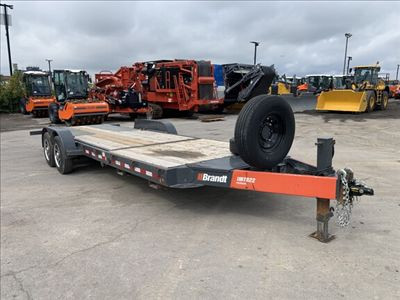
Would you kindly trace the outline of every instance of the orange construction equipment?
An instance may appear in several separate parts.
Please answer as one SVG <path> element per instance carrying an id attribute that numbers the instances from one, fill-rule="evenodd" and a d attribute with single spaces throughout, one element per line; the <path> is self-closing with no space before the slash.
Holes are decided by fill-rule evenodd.
<path id="1" fill-rule="evenodd" d="M 54 70 L 53 75 L 53 80 L 56 96 L 56 103 L 51 103 L 48 109 L 50 121 L 53 123 L 65 122 L 68 126 L 72 125 L 97 124 L 104 122 L 104 117 L 108 114 L 109 109 L 108 105 L 105 101 L 96 99 L 89 99 L 88 94 L 89 90 L 88 83 L 90 79 L 86 71 L 78 70 Z"/>
<path id="2" fill-rule="evenodd" d="M 148 102 L 142 99 L 142 95 L 133 88 L 135 84 L 134 80 L 136 75 L 135 71 L 133 67 L 121 67 L 115 74 L 108 72 L 102 72 L 95 75 L 95 86 L 90 90 L 90 99 L 98 99 L 107 102 L 109 106 L 109 110 L 108 114 L 116 113 L 123 114 L 128 114 L 133 120 L 139 115 L 147 115 L 150 110 L 148 106 Z"/>
<path id="3" fill-rule="evenodd" d="M 19 104 L 20 108 L 20 112 L 23 114 L 31 114 L 35 117 L 43 117 L 47 116 L 48 108 L 50 104 L 55 102 L 55 97 L 52 95 L 50 83 L 49 74 L 45 72 L 38 70 L 31 70 L 23 72 L 23 83 L 25 87 L 25 97 L 21 99 Z"/>
<path id="4" fill-rule="evenodd" d="M 210 61 L 180 60 L 164 60 L 152 62 L 136 63 L 133 67 L 137 73 L 135 89 L 141 87 L 144 99 L 148 101 L 152 109 L 152 113 L 153 117 L 160 117 L 168 110 L 179 112 L 185 116 L 190 116 L 200 108 L 205 109 L 219 109 L 223 106 L 224 98 L 218 98 L 217 93 L 214 76 L 214 67 Z"/>
<path id="5" fill-rule="evenodd" d="M 399 81 L 393 80 L 388 82 L 389 92 L 389 98 L 400 98 L 400 85 Z"/>
<path id="6" fill-rule="evenodd" d="M 223 98 L 218 98 L 213 73 L 213 65 L 208 61 L 182 60 L 158 60 L 160 61 L 142 62 L 135 63 L 132 67 L 123 67 L 114 74 L 107 74 L 101 73 L 96 75 L 96 88 L 103 88 L 103 92 L 97 91 L 97 98 L 102 98 L 98 94 L 103 94 L 105 100 L 110 104 L 110 112 L 121 112 L 121 103 L 114 100 L 121 100 L 117 93 L 123 91 L 125 93 L 129 92 L 137 103 L 144 103 L 148 102 L 149 108 L 149 115 L 153 118 L 161 118 L 168 111 L 172 111 L 177 112 L 184 116 L 189 116 L 201 109 L 215 109 L 223 106 Z"/>
<path id="7" fill-rule="evenodd" d="M 393 93 L 393 98 L 398 99 L 400 99 L 400 85 L 399 83 L 396 87 L 396 88 Z"/>

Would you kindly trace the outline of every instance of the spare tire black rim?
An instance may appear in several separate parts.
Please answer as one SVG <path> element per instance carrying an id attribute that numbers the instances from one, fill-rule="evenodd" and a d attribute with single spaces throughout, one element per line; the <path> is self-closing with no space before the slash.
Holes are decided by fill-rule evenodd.
<path id="1" fill-rule="evenodd" d="M 281 142 L 284 136 L 285 130 L 284 123 L 282 119 L 277 115 L 271 113 L 266 116 L 261 124 L 259 134 L 259 141 L 260 145 L 263 150 L 271 150 L 277 147 Z"/>

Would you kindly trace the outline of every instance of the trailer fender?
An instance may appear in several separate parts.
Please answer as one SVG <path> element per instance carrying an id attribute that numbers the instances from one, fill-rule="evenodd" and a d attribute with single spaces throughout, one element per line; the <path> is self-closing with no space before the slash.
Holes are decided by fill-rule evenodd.
<path id="1" fill-rule="evenodd" d="M 67 156 L 78 156 L 83 155 L 83 150 L 81 146 L 80 145 L 78 146 L 75 142 L 74 137 L 71 132 L 68 128 L 58 127 L 46 127 L 42 129 L 42 147 L 44 146 L 43 141 L 44 135 L 46 132 L 50 133 L 50 134 L 52 138 L 52 142 L 54 143 L 54 137 L 59 136 L 61 140 L 61 142 Z"/>
<path id="2" fill-rule="evenodd" d="M 135 129 L 139 129 L 153 131 L 171 134 L 177 134 L 177 131 L 175 127 L 171 122 L 164 120 L 154 120 L 140 119 L 136 119 L 134 127 Z"/>

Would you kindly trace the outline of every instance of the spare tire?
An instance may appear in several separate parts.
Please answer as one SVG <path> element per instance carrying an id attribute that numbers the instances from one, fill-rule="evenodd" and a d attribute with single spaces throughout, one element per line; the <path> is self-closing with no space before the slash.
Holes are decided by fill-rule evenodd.
<path id="1" fill-rule="evenodd" d="M 294 138 L 295 130 L 295 121 L 293 112 L 290 106 L 283 98 L 276 96 L 261 95 L 253 98 L 245 104 L 238 117 L 235 128 L 234 137 L 237 152 L 244 161 L 251 166 L 262 169 L 269 169 L 274 167 L 281 162 L 285 158 L 291 147 Z"/>

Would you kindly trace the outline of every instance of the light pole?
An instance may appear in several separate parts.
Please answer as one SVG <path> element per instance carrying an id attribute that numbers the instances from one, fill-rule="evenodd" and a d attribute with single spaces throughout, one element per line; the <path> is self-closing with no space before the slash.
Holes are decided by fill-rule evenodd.
<path id="1" fill-rule="evenodd" d="M 12 65 L 11 54 L 9 36 L 9 28 L 8 19 L 7 8 L 13 9 L 13 5 L 1 4 L 0 5 L 0 6 L 4 7 L 4 23 L 6 31 L 6 35 L 8 51 L 9 64 L 10 76 L 12 76 Z"/>
<path id="2" fill-rule="evenodd" d="M 54 60 L 50 59 L 45 59 L 48 63 L 49 73 L 51 77 L 51 62 Z"/>
<path id="3" fill-rule="evenodd" d="M 348 39 L 353 35 L 350 33 L 345 33 L 346 40 L 345 49 L 344 62 L 343 71 L 343 75 L 345 75 L 346 65 L 347 52 L 348 44 Z"/>
<path id="4" fill-rule="evenodd" d="M 396 82 L 398 79 L 398 77 L 400 64 L 397 65 L 396 78 Z"/>
<path id="5" fill-rule="evenodd" d="M 251 41 L 249 42 L 254 44 L 254 65 L 256 65 L 257 48 L 259 46 L 260 42 L 255 41 Z"/>
<path id="6" fill-rule="evenodd" d="M 347 67 L 346 75 L 349 75 L 349 64 L 352 59 L 352 57 L 350 56 L 348 56 Z"/>

